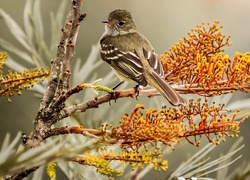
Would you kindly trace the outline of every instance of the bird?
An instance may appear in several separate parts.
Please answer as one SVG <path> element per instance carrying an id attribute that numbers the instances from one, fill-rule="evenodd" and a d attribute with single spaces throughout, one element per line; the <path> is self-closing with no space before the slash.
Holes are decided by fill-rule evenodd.
<path id="1" fill-rule="evenodd" d="M 186 105 L 186 101 L 165 81 L 163 68 L 154 49 L 147 38 L 140 34 L 137 28 L 131 12 L 125 9 L 116 9 L 109 13 L 106 19 L 101 22 L 105 24 L 105 30 L 104 34 L 100 37 L 100 51 L 102 60 L 109 64 L 112 69 L 121 81 L 115 88 L 121 84 L 125 81 L 138 83 L 138 85 L 144 86 L 150 85 L 157 89 L 163 97 L 167 99 L 173 106 Z"/>

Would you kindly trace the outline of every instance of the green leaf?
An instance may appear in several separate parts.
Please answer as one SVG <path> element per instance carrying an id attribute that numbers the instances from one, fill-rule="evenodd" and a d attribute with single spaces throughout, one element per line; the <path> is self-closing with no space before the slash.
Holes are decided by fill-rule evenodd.
<path id="1" fill-rule="evenodd" d="M 0 46 L 4 49 L 9 52 L 11 52 L 24 60 L 29 63 L 29 64 L 34 65 L 33 59 L 32 59 L 31 55 L 30 55 L 26 52 L 19 49 L 14 46 L 7 41 L 4 40 L 0 38 Z"/>
<path id="2" fill-rule="evenodd" d="M 65 10 L 67 6 L 68 2 L 69 1 L 63 0 L 65 1 L 62 1 L 57 11 L 56 15 L 55 15 L 52 13 L 50 13 L 51 19 L 51 36 L 50 51 L 51 53 L 55 53 L 57 49 L 57 45 L 59 41 L 59 39 L 61 35 L 62 34 L 58 33 L 62 26 L 65 15 Z"/>
<path id="3" fill-rule="evenodd" d="M 6 133 L 6 134 L 1 147 L 1 151 L 0 152 L 3 152 L 7 147 L 8 149 L 8 146 L 10 142 L 10 133 Z"/>
<path id="4" fill-rule="evenodd" d="M 18 72 L 26 70 L 27 68 L 22 65 L 20 65 L 22 64 L 15 61 L 9 56 L 8 55 L 8 59 L 5 64 L 10 68 L 13 70 L 17 71 Z"/>
<path id="5" fill-rule="evenodd" d="M 0 162 L 4 162 L 8 159 L 8 157 L 12 155 L 15 151 L 14 148 L 20 140 L 21 136 L 21 133 L 18 133 L 18 134 L 12 142 L 10 144 L 10 135 L 8 134 L 6 134 L 1 150 L 0 155 Z M 1 175 L 1 170 L 0 172 L 0 177 Z M 1 163 L 0 164 L 1 167 Z"/>
<path id="6" fill-rule="evenodd" d="M 84 61 L 79 58 L 76 60 L 76 64 L 74 65 L 73 70 L 72 72 L 74 73 L 73 76 L 78 78 L 79 74 L 82 75 L 81 80 L 81 82 L 87 82 L 87 80 L 91 80 L 89 78 L 90 75 L 92 78 L 95 69 L 104 63 L 103 62 L 103 61 L 98 59 L 99 57 L 100 50 L 99 48 L 99 44 L 95 44 L 97 45 L 92 45 L 91 51 L 87 59 L 86 61 L 85 59 L 83 66 L 82 63 Z M 76 84 L 80 82 L 75 82 L 76 78 L 73 79 L 73 84 Z"/>
<path id="7" fill-rule="evenodd" d="M 80 74 L 91 74 L 91 70 L 92 71 L 103 63 L 103 61 L 98 61 L 99 59 L 99 55 L 100 51 L 99 44 L 94 44 L 96 45 L 92 45 L 90 54 L 89 55 L 87 59 L 84 63 L 84 64 L 79 71 Z M 93 68 L 88 68 L 91 67 Z"/>
<path id="8" fill-rule="evenodd" d="M 46 89 L 44 85 L 42 84 L 33 84 L 35 85 L 31 88 L 27 89 L 28 90 L 34 90 L 38 93 L 42 94 L 43 95 L 45 93 Z"/>
<path id="9" fill-rule="evenodd" d="M 33 14 L 35 21 L 34 21 L 36 32 L 35 30 L 36 34 L 35 34 L 37 38 L 38 39 L 44 39 L 43 24 L 42 20 L 40 6 L 41 8 L 40 0 L 36 0 L 35 2 L 34 0 L 34 5 Z"/>
<path id="10" fill-rule="evenodd" d="M 32 180 L 43 180 L 44 177 L 43 176 L 45 170 L 45 166 L 40 166 L 42 167 L 38 167 L 40 168 L 34 172 L 33 175 Z"/>
<path id="11" fill-rule="evenodd" d="M 0 14 L 2 17 L 2 18 L 7 26 L 9 30 L 16 39 L 22 46 L 28 50 L 30 50 L 30 46 L 27 42 L 27 38 L 25 34 L 18 24 L 6 13 L 1 8 L 0 10 Z"/>
<path id="12" fill-rule="evenodd" d="M 32 40 L 33 32 L 33 27 L 31 21 L 32 7 L 31 0 L 27 0 L 25 5 L 23 17 L 24 19 L 24 26 L 26 34 L 30 40 L 31 38 Z"/>

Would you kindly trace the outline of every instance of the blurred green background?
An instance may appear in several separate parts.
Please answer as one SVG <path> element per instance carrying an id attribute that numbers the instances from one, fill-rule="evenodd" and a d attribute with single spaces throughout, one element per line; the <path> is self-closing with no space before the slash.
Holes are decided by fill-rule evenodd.
<path id="1" fill-rule="evenodd" d="M 100 22 L 107 16 L 109 12 L 117 8 L 125 8 L 132 12 L 139 31 L 149 39 L 158 54 L 163 53 L 176 43 L 192 29 L 203 22 L 208 22 L 212 23 L 217 19 L 223 27 L 222 32 L 227 35 L 231 35 L 232 46 L 227 48 L 225 53 L 233 57 L 236 50 L 243 53 L 250 50 L 250 0 L 201 0 L 180 0 L 176 1 L 166 0 L 149 1 L 141 0 L 134 1 L 128 0 L 121 0 L 117 1 L 113 0 L 84 0 L 83 10 L 88 14 L 86 18 L 81 25 L 77 41 L 75 57 L 80 57 L 84 61 L 88 56 L 91 49 L 91 45 L 96 44 L 104 31 L 104 25 Z M 34 97 L 33 92 L 25 90 L 21 96 L 15 96 L 11 98 L 12 103 L 8 103 L 6 98 L 0 98 L 0 109 L 1 113 L 0 118 L 0 144 L 5 134 L 10 131 L 14 137 L 18 131 L 23 131 L 28 133 L 32 130 L 34 118 L 39 107 L 40 99 Z M 23 20 L 23 11 L 26 0 L 0 0 L 0 7 L 7 13 L 22 27 L 24 27 Z M 50 17 L 50 12 L 56 12 L 62 0 L 43 0 L 41 3 L 42 18 L 44 23 L 45 41 L 48 42 L 53 34 L 50 33 L 51 22 Z M 249 121 L 246 121 L 241 127 L 241 132 L 239 135 L 244 136 L 244 143 L 246 146 L 242 151 L 245 160 L 250 160 L 249 152 L 250 148 Z M 0 20 L 0 37 L 19 47 L 21 47 L 17 41 L 13 37 L 1 19 Z M 174 163 L 176 158 L 180 158 L 180 151 L 184 153 L 183 158 L 198 150 L 190 145 L 188 149 L 179 149 L 173 153 L 172 160 Z M 216 154 L 224 152 L 237 140 L 235 138 L 231 139 L 227 138 L 227 142 L 220 145 L 216 150 Z M 111 70 L 104 62 L 102 68 L 98 69 L 100 78 Z M 237 93 L 232 100 L 244 99 L 250 96 L 247 94 Z M 124 112 L 129 112 L 138 101 L 131 99 L 131 109 L 124 109 Z M 115 117 L 119 119 L 124 113 L 116 113 Z M 110 87 L 119 81 L 117 79 L 111 84 L 105 84 Z M 117 104 L 111 106 L 119 109 L 119 101 Z M 120 104 L 130 100 L 121 100 Z M 64 16 L 68 13 L 69 5 L 68 6 Z M 171 163 L 170 171 L 174 169 Z M 206 144 L 206 139 L 201 143 Z M 11 57 L 15 60 L 15 55 Z M 98 111 L 93 110 L 93 114 Z M 147 102 L 146 97 L 143 101 Z M 47 62 L 51 62 L 48 58 Z M 79 75 L 79 79 L 83 75 Z"/>

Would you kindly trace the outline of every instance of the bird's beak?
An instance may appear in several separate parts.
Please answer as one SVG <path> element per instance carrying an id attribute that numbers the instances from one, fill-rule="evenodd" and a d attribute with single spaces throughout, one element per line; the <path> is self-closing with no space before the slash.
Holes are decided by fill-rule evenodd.
<path id="1" fill-rule="evenodd" d="M 103 23 L 109 23 L 111 22 L 107 19 L 106 19 L 101 22 Z"/>

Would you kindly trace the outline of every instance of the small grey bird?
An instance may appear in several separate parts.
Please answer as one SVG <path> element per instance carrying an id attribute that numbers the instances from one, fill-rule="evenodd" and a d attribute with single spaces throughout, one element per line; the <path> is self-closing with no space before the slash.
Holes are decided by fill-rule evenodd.
<path id="1" fill-rule="evenodd" d="M 151 85 L 157 89 L 163 97 L 165 97 L 171 104 L 175 106 L 180 105 L 186 105 L 186 101 L 165 81 L 164 76 L 164 72 L 161 64 L 158 57 L 149 41 L 142 35 L 138 31 L 132 16 L 130 12 L 126 10 L 122 9 L 116 9 L 109 14 L 108 18 L 102 21 L 105 25 L 105 31 L 100 40 L 101 52 L 101 56 L 103 60 L 109 64 L 121 81 L 121 83 L 125 81 L 134 81 L 143 86 Z"/>

